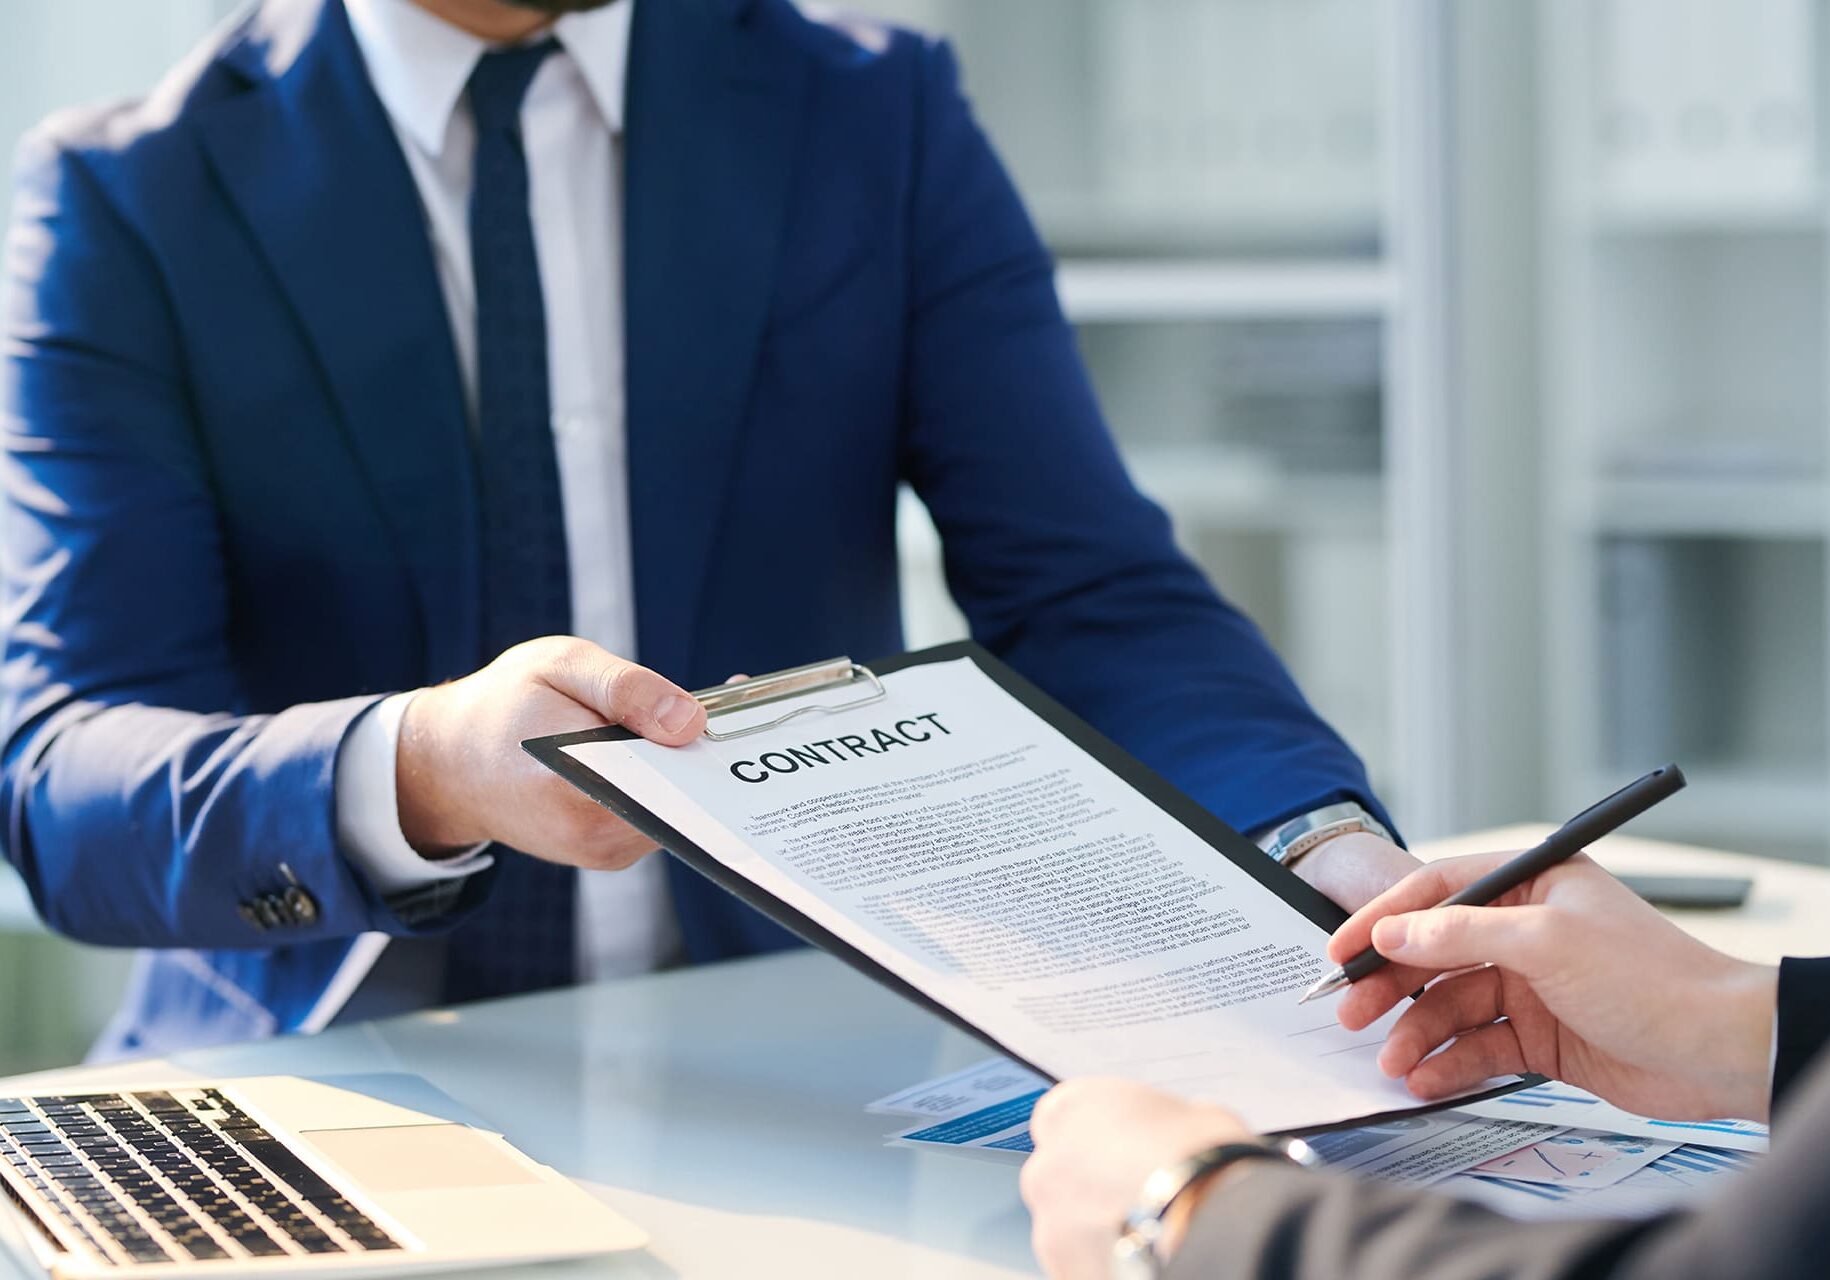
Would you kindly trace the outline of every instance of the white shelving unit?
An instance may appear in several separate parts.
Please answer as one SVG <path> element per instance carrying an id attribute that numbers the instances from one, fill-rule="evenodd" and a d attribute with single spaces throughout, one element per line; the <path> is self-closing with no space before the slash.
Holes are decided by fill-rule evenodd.
<path id="1" fill-rule="evenodd" d="M 1826 12 L 1820 0 L 1555 0 L 1542 8 L 1546 402 L 1548 414 L 1546 514 L 1547 778 L 1560 809 L 1584 804 L 1608 784 L 1671 757 L 1686 765 L 1693 787 L 1644 821 L 1652 832 L 1821 860 L 1830 854 L 1830 472 L 1830 285 L 1822 146 Z"/>
<path id="2" fill-rule="evenodd" d="M 1382 318 L 1398 301 L 1397 278 L 1384 263 L 1345 260 L 1281 261 L 1070 259 L 1059 270 L 1058 287 L 1065 310 L 1078 324 L 1146 322 L 1165 320 Z"/>
<path id="3" fill-rule="evenodd" d="M 953 38 L 982 119 L 1013 169 L 1060 261 L 1059 291 L 1136 480 L 1172 514 L 1181 540 L 1221 588 L 1263 626 L 1315 703 L 1361 751 L 1410 836 L 1447 833 L 1461 821 L 1452 706 L 1458 656 L 1446 617 L 1453 617 L 1453 444 L 1445 419 L 1444 6 L 1437 0 L 965 0 L 867 0 L 863 7 Z M 912 644 L 963 633 L 941 580 L 939 545 L 919 503 L 904 502 L 905 605 Z"/>

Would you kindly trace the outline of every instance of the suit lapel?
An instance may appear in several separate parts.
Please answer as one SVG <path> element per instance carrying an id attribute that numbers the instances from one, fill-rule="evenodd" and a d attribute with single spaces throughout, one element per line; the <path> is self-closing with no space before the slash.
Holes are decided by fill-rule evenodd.
<path id="1" fill-rule="evenodd" d="M 248 91 L 211 108 L 201 121 L 206 151 L 293 307 L 342 415 L 342 427 L 389 525 L 420 602 L 430 680 L 463 674 L 477 665 L 477 518 L 466 403 L 418 194 L 380 102 L 371 88 L 340 0 L 270 0 L 224 60 L 253 82 Z"/>
<path id="2" fill-rule="evenodd" d="M 744 28 L 744 0 L 640 0 L 634 11 L 626 110 L 626 293 L 629 481 L 640 661 L 682 679 L 694 678 L 692 638 L 725 494 L 734 481 L 735 459 L 774 283 L 804 104 L 807 69 L 791 52 L 765 50 Z"/>

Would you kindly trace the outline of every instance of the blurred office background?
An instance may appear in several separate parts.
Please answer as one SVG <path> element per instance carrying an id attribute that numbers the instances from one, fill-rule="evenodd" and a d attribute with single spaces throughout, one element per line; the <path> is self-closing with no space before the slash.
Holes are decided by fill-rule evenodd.
<path id="1" fill-rule="evenodd" d="M 1184 545 L 1266 629 L 1317 704 L 1361 750 L 1410 837 L 1565 815 L 1650 765 L 1679 759 L 1695 785 L 1640 827 L 1662 836 L 1811 860 L 1830 861 L 1830 321 L 1822 130 L 1830 18 L 1822 0 L 850 0 L 849 6 L 946 34 L 959 46 L 969 89 L 1061 261 L 1060 291 L 1138 481 L 1170 509 Z M 214 0 L 0 0 L 0 146 L 56 105 L 142 90 L 234 6 Z M 33 934 L 22 895 L 0 875 L 0 1028 L 0 1070 L 76 1057 L 114 996 L 120 961 Z M 931 529 L 911 499 L 903 529 L 911 644 L 958 635 Z"/>

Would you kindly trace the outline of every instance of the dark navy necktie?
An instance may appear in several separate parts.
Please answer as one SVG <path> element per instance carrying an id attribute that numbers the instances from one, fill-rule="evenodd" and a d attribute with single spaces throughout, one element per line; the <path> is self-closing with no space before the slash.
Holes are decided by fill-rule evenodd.
<path id="1" fill-rule="evenodd" d="M 478 62 L 467 87 L 477 135 L 469 218 L 477 320 L 477 447 L 482 539 L 481 618 L 485 658 L 491 659 L 514 644 L 543 635 L 568 633 L 571 626 L 568 563 L 557 460 L 552 433 L 546 320 L 529 201 L 529 174 L 519 123 L 523 99 L 540 65 L 558 46 L 551 42 L 488 53 Z M 453 1002 L 516 994 L 563 985 L 573 980 L 576 871 L 499 849 L 496 888 L 478 915 L 451 935 L 444 995 Z"/>

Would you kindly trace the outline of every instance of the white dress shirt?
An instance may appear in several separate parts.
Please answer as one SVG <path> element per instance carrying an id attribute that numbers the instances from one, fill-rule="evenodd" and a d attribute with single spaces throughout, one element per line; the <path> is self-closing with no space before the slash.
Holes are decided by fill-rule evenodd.
<path id="1" fill-rule="evenodd" d="M 546 312 L 552 417 L 568 547 L 574 633 L 618 654 L 635 656 L 633 581 L 628 520 L 618 146 L 633 0 L 618 0 L 604 9 L 563 16 L 550 29 L 562 48 L 541 65 L 523 102 L 522 126 L 529 171 L 531 212 Z M 464 89 L 488 44 L 405 0 L 344 0 L 358 46 L 419 191 L 461 371 L 474 416 L 477 382 L 476 302 L 468 222 L 476 132 Z M 338 830 L 344 848 L 382 893 L 392 895 L 439 880 L 472 874 L 489 864 L 481 853 L 438 864 L 418 856 L 401 834 L 395 792 L 395 758 L 401 720 L 413 692 L 389 698 L 355 725 L 338 760 L 335 783 Z M 674 958 L 680 942 L 659 855 L 626 871 L 579 873 L 578 976 L 591 979 L 648 971 Z"/>

